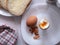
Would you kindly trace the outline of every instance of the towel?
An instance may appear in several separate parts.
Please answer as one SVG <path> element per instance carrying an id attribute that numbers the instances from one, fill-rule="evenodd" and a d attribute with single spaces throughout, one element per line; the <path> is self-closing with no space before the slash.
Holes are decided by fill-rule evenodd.
<path id="1" fill-rule="evenodd" d="M 15 30 L 9 29 L 10 28 L 5 28 L 5 30 L 1 33 L 0 34 L 0 45 L 15 45 L 15 44 L 17 40 L 17 35 L 15 34 Z M 1 28 L 0 27 L 0 29 L 1 29 Z"/>

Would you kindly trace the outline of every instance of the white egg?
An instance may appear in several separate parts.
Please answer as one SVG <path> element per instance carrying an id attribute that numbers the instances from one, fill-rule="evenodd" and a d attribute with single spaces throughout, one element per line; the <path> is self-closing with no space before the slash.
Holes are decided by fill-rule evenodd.
<path id="1" fill-rule="evenodd" d="M 39 27 L 44 30 L 48 28 L 49 27 L 49 23 L 47 19 L 42 19 L 39 24 Z"/>

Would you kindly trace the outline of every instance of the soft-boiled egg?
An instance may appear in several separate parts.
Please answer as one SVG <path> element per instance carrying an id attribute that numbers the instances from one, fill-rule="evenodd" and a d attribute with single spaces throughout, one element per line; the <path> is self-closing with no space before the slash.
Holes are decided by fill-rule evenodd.
<path id="1" fill-rule="evenodd" d="M 49 23 L 47 19 L 42 19 L 39 24 L 39 27 L 44 30 L 48 28 L 49 27 Z"/>

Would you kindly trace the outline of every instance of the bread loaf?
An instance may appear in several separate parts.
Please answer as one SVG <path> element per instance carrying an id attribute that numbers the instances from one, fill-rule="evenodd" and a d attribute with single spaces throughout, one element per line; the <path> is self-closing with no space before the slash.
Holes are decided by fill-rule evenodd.
<path id="1" fill-rule="evenodd" d="M 27 7 L 27 5 L 32 1 L 30 0 L 8 0 L 8 8 L 9 12 L 17 16 L 18 16 L 22 15 L 25 10 Z"/>
<path id="2" fill-rule="evenodd" d="M 2 7 L 7 10 L 12 14 L 16 16 L 18 16 L 22 15 L 28 6 L 30 4 L 31 0 L 0 0 L 0 7 Z"/>

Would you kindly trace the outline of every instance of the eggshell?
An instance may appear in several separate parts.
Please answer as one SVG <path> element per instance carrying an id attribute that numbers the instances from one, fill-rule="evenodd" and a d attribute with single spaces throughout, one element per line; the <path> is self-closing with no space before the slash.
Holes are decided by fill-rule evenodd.
<path id="1" fill-rule="evenodd" d="M 28 17 L 26 22 L 27 26 L 31 26 L 30 27 L 35 25 L 37 22 L 37 17 L 35 16 L 32 16 Z"/>
<path id="2" fill-rule="evenodd" d="M 44 19 L 40 21 L 39 27 L 44 30 L 48 29 L 49 25 L 49 21 L 48 23 L 47 19 Z"/>

